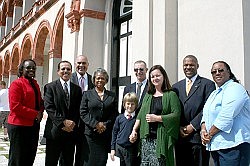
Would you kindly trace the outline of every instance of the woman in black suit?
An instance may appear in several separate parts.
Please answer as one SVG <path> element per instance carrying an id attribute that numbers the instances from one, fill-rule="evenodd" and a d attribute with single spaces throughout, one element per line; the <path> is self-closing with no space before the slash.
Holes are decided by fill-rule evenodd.
<path id="1" fill-rule="evenodd" d="M 87 140 L 88 146 L 88 160 L 86 164 L 88 166 L 106 166 L 108 155 L 110 151 L 110 145 L 112 134 L 112 130 L 115 119 L 118 114 L 117 107 L 117 103 L 116 96 L 112 91 L 106 90 L 104 86 L 107 84 L 109 77 L 106 71 L 101 68 L 97 68 L 93 75 L 93 82 L 96 88 L 84 92 L 82 99 L 80 110 L 80 115 L 85 124 L 85 130 L 84 132 Z"/>

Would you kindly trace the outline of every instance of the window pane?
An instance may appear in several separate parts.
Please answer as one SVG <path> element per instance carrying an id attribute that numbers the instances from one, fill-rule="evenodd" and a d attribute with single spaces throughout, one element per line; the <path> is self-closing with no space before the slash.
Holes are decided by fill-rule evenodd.
<path id="1" fill-rule="evenodd" d="M 121 17 L 129 13 L 129 12 L 133 12 L 132 11 L 133 0 L 123 0 L 121 1 L 120 12 L 120 17 Z"/>
<path id="2" fill-rule="evenodd" d="M 132 19 L 130 19 L 129 22 L 128 32 L 132 32 Z"/>
<path id="3" fill-rule="evenodd" d="M 127 22 L 123 22 L 121 25 L 121 29 L 120 33 L 121 31 L 120 35 L 122 35 L 126 33 L 127 33 Z"/>
<path id="4" fill-rule="evenodd" d="M 132 62 L 132 35 L 131 35 L 129 36 L 128 37 L 128 66 L 127 64 L 128 68 L 127 74 L 128 73 L 127 75 L 130 76 L 133 74 L 133 70 L 134 64 Z"/>
<path id="5" fill-rule="evenodd" d="M 125 37 L 126 38 L 121 38 L 120 41 L 120 70 L 119 68 L 120 77 L 126 76 L 126 68 L 127 64 L 126 60 L 127 52 L 127 38 Z"/>

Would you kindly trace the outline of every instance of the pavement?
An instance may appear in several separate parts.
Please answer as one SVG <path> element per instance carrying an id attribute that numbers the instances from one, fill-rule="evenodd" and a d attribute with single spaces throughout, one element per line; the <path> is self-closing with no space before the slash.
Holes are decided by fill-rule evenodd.
<path id="1" fill-rule="evenodd" d="M 0 133 L 0 166 L 7 166 L 8 164 L 9 147 L 10 143 L 9 141 L 5 141 L 4 138 L 3 131 L 1 128 Z M 44 129 L 45 120 L 41 122 L 40 136 L 40 140 L 39 140 L 37 153 L 33 166 L 45 166 L 45 145 L 41 145 L 40 142 L 41 141 Z"/>
<path id="2" fill-rule="evenodd" d="M 41 121 L 40 128 L 40 139 L 38 143 L 38 148 L 35 160 L 33 166 L 45 166 L 45 151 L 46 145 L 41 145 L 40 143 L 42 139 L 43 134 L 46 121 L 47 116 L 45 113 L 43 120 Z M 4 141 L 3 129 L 0 129 L 0 166 L 7 166 L 8 164 L 9 147 L 10 143 L 9 141 Z M 118 157 L 115 161 L 111 161 L 110 156 L 107 162 L 106 166 L 119 166 L 119 159 Z"/>

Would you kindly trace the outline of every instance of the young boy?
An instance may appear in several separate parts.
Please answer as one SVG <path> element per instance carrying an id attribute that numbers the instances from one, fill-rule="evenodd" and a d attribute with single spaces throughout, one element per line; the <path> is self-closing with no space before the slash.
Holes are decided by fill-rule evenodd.
<path id="1" fill-rule="evenodd" d="M 136 165 L 137 161 L 137 151 L 138 153 L 137 143 L 132 143 L 129 141 L 129 137 L 132 131 L 134 124 L 136 120 L 135 114 L 135 110 L 138 104 L 138 99 L 135 93 L 131 92 L 133 93 L 128 93 L 124 96 L 123 101 L 123 105 L 125 109 L 125 110 L 124 114 L 120 114 L 116 119 L 113 129 L 112 133 L 111 150 L 111 160 L 115 161 L 114 160 L 115 155 L 120 158 L 120 166 L 132 166 Z"/>

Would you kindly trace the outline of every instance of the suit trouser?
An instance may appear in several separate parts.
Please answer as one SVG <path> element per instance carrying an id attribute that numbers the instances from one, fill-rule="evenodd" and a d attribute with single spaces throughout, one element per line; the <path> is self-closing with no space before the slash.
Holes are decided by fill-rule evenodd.
<path id="1" fill-rule="evenodd" d="M 64 166 L 73 166 L 74 159 L 75 143 L 74 139 L 70 137 L 67 138 L 69 139 L 52 139 L 46 138 L 46 150 L 45 165 L 48 166 L 57 166 L 59 159 L 60 156 L 63 159 L 60 161 L 64 162 L 61 164 Z"/>
<path id="2" fill-rule="evenodd" d="M 19 126 L 8 124 L 8 132 L 10 141 L 9 160 L 9 166 L 32 166 L 34 162 L 37 150 L 39 135 L 40 124 L 35 122 L 33 126 Z"/>
<path id="3" fill-rule="evenodd" d="M 78 127 L 77 135 L 76 144 L 75 161 L 75 166 L 83 166 L 86 161 L 86 158 L 87 156 L 85 148 L 86 148 L 86 141 L 87 141 L 84 134 L 84 124 L 80 119 L 79 129 Z"/>
<path id="4" fill-rule="evenodd" d="M 120 158 L 120 166 L 136 166 L 138 163 L 137 159 L 138 149 L 137 151 L 138 147 L 136 145 L 129 147 L 125 148 L 121 146 L 118 144 L 116 144 L 116 156 Z"/>
<path id="5" fill-rule="evenodd" d="M 175 146 L 176 162 L 176 166 L 209 166 L 209 162 L 210 154 L 205 148 L 207 148 L 201 144 L 196 144 L 188 142 L 179 143 L 179 141 Z"/>

